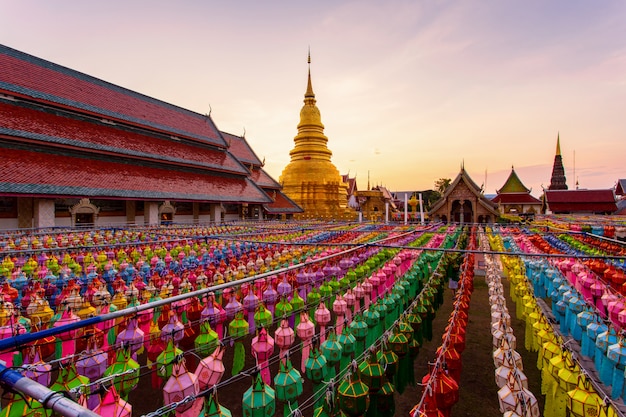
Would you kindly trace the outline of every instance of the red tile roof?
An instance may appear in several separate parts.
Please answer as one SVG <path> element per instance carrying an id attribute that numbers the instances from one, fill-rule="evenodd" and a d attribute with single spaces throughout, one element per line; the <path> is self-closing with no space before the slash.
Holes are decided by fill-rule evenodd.
<path id="1" fill-rule="evenodd" d="M 69 117 L 60 116 L 56 114 L 15 105 L 0 101 L 0 134 L 44 142 L 48 145 L 66 147 L 78 147 L 90 152 L 123 154 L 144 159 L 155 159 L 170 163 L 194 165 L 213 170 L 242 174 L 246 174 L 247 170 L 229 153 L 224 150 L 211 149 L 204 145 L 198 145 L 170 140 L 128 131 L 115 127 Z"/>
<path id="2" fill-rule="evenodd" d="M 527 193 L 501 193 L 494 197 L 491 201 L 497 204 L 499 203 L 504 204 L 541 204 L 541 200 L 538 199 L 531 195 Z"/>
<path id="3" fill-rule="evenodd" d="M 247 166 L 251 164 L 255 166 L 261 166 L 262 163 L 250 146 L 245 138 L 228 133 L 224 132 L 221 132 L 224 138 L 229 146 L 229 150 L 236 158 Z"/>
<path id="4" fill-rule="evenodd" d="M 266 211 L 271 214 L 278 214 L 301 213 L 305 211 L 300 207 L 292 200 L 280 191 L 278 190 L 265 190 L 274 200 L 274 202 L 267 204 L 262 205 Z"/>
<path id="5" fill-rule="evenodd" d="M 0 91 L 17 97 L 27 98 L 39 102 L 72 109 L 114 120 L 158 130 L 171 135 L 186 137 L 225 148 L 226 144 L 210 117 L 181 108 L 101 80 L 4 46 L 0 44 Z"/>
<path id="6" fill-rule="evenodd" d="M 575 212 L 596 213 L 611 213 L 616 211 L 617 207 L 614 192 L 610 189 L 604 190 L 545 190 L 546 201 L 550 210 L 554 213 L 571 213 Z"/>
<path id="7" fill-rule="evenodd" d="M 266 172 L 261 168 L 254 168 L 249 177 L 259 186 L 263 188 L 280 189 L 281 185 L 277 182 Z"/>
<path id="8" fill-rule="evenodd" d="M 238 203 L 242 202 L 255 203 L 267 203 L 272 200 L 249 179 L 240 176 L 212 174 L 207 172 L 175 170 L 170 169 L 166 166 L 141 165 L 134 161 L 126 163 L 121 160 L 85 158 L 60 154 L 53 154 L 20 149 L 0 148 L 2 159 L 0 166 L 0 195 L 65 196 L 80 196 L 109 198 L 206 201 Z"/>

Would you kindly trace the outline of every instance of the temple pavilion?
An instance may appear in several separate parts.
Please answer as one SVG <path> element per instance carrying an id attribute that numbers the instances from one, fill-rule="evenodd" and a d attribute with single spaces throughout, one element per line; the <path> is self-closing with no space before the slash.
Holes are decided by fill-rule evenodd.
<path id="1" fill-rule="evenodd" d="M 531 190 L 524 186 L 512 166 L 511 172 L 504 185 L 497 191 L 497 195 L 491 201 L 499 206 L 499 211 L 503 214 L 514 214 L 537 213 L 541 212 L 541 200 L 535 197 L 530 194 Z"/>
<path id="2" fill-rule="evenodd" d="M 221 132 L 209 115 L 197 113 L 16 50 L 0 45 L 0 177 L 0 229 L 121 225 L 157 225 L 161 223 L 203 223 L 245 219 L 288 218 L 302 209 L 282 193 L 280 185 L 263 170 L 262 163 L 243 138 Z"/>
<path id="3" fill-rule="evenodd" d="M 331 160 L 332 152 L 327 146 L 328 139 L 324 134 L 324 127 L 312 87 L 309 55 L 308 62 L 309 66 L 307 86 L 304 99 L 304 104 L 300 112 L 300 121 L 297 127 L 298 132 L 294 139 L 295 145 L 290 152 L 291 161 L 283 170 L 279 180 L 285 194 L 299 206 L 303 208 L 304 212 L 293 214 L 295 219 L 352 220 L 356 219 L 356 212 L 348 206 L 348 185 Z"/>

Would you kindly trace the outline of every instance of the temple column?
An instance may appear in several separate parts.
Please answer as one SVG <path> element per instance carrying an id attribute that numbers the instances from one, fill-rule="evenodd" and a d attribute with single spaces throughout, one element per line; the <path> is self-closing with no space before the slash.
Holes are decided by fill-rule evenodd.
<path id="1" fill-rule="evenodd" d="M 150 202 L 145 202 L 144 207 L 144 223 L 148 225 L 159 225 L 159 202 L 148 201 Z"/>
<path id="2" fill-rule="evenodd" d="M 216 223 L 221 223 L 222 219 L 222 214 L 223 210 L 222 209 L 222 205 L 218 203 L 219 204 L 212 204 L 211 207 L 210 212 L 211 220 Z"/>
<path id="3" fill-rule="evenodd" d="M 34 223 L 33 227 L 38 228 L 55 227 L 55 205 L 53 199 L 34 199 L 34 211 L 33 215 Z"/>
<path id="4" fill-rule="evenodd" d="M 136 201 L 132 200 L 127 200 L 126 203 L 126 223 L 130 225 L 132 225 L 136 223 Z"/>
<path id="5" fill-rule="evenodd" d="M 33 198 L 28 198 L 17 198 L 17 208 L 18 228 L 33 228 Z"/>

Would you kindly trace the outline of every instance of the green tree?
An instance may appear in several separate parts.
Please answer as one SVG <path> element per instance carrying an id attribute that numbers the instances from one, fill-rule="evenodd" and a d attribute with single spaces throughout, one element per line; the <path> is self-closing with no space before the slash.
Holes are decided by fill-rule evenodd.
<path id="1" fill-rule="evenodd" d="M 436 191 L 441 195 L 443 195 L 451 183 L 451 179 L 449 178 L 441 178 L 434 182 L 435 191 Z"/>

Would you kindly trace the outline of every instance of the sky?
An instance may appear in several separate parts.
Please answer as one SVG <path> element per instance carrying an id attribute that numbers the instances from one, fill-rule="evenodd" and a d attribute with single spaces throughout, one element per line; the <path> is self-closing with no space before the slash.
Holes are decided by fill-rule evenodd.
<path id="1" fill-rule="evenodd" d="M 569 188 L 612 188 L 626 173 L 626 2 L 619 0 L 465 0 L 307 1 L 119 0 L 95 1 L 73 0 L 0 0 L 0 43 L 19 50 L 201 114 L 209 113 L 220 130 L 245 136 L 271 176 L 278 180 L 293 148 L 307 81 L 307 54 L 310 49 L 312 81 L 333 161 L 340 172 L 357 178 L 358 189 L 366 189 L 369 175 L 371 185 L 383 185 L 393 191 L 430 189 L 438 178 L 455 178 L 462 165 L 476 183 L 483 186 L 486 194 L 496 194 L 513 168 L 535 197 L 549 185 L 558 134 Z"/>

